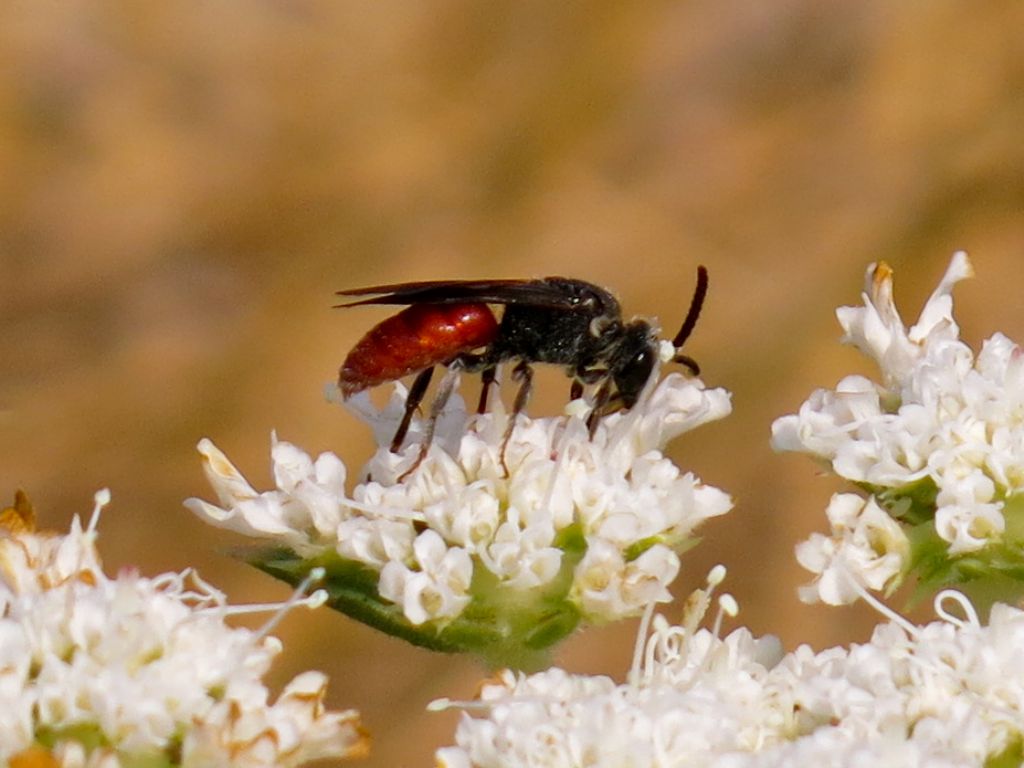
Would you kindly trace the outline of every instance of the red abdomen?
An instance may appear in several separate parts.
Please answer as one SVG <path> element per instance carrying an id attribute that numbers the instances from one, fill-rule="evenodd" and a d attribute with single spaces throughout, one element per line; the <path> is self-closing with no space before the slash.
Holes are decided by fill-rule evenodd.
<path id="1" fill-rule="evenodd" d="M 458 355 L 491 343 L 497 335 L 498 323 L 493 313 L 485 303 L 462 303 L 458 304 L 415 304 L 375 326 L 360 340 L 347 356 L 340 370 L 339 385 L 345 398 L 366 388 L 397 379 L 435 365 L 449 362 Z"/>

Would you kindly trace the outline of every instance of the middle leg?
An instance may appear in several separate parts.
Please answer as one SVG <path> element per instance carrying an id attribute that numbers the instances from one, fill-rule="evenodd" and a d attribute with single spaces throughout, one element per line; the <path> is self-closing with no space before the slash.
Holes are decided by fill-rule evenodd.
<path id="1" fill-rule="evenodd" d="M 513 432 L 517 418 L 525 408 L 532 390 L 533 371 L 529 364 L 524 360 L 516 365 L 511 374 L 513 380 L 522 382 L 515 398 L 512 411 L 509 415 L 508 421 L 501 445 L 500 453 L 502 467 L 506 477 L 510 475 L 505 457 L 507 447 Z"/>

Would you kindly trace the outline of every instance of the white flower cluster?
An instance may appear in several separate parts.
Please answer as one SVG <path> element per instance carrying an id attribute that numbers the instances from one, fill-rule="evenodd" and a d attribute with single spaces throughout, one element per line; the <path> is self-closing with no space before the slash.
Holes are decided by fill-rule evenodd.
<path id="1" fill-rule="evenodd" d="M 345 490 L 346 468 L 334 454 L 324 453 L 314 460 L 292 444 L 273 440 L 272 457 L 276 490 L 257 492 L 209 440 L 198 445 L 221 506 L 190 498 L 186 505 L 207 522 L 281 544 L 309 559 L 328 551 L 379 571 L 378 594 L 399 607 L 410 624 L 451 622 L 469 605 L 474 574 L 484 568 L 501 587 L 525 593 L 548 585 L 563 571 L 563 536 L 575 531 L 585 539 L 586 551 L 574 569 L 570 597 L 586 619 L 604 621 L 638 613 L 650 602 L 670 600 L 667 588 L 680 567 L 677 552 L 704 519 L 725 513 L 732 506 L 728 495 L 681 471 L 660 452 L 670 438 L 730 412 L 729 394 L 721 389 L 706 390 L 700 382 L 674 373 L 649 389 L 631 410 L 602 418 L 592 439 L 582 418 L 572 417 L 530 419 L 521 415 L 505 451 L 506 475 L 500 454 L 507 416 L 499 407 L 484 415 L 468 415 L 459 396 L 452 397 L 440 420 L 432 449 L 416 470 L 402 477 L 419 453 L 423 422 L 414 421 L 405 449 L 395 455 L 386 448 L 404 407 L 405 390 L 399 386 L 387 407 L 378 413 L 359 395 L 350 402 L 371 422 L 381 446 L 350 495 Z"/>
<path id="2" fill-rule="evenodd" d="M 973 272 L 965 253 L 957 253 L 914 327 L 906 329 L 893 301 L 891 270 L 884 263 L 869 267 L 863 307 L 842 307 L 836 312 L 847 341 L 875 359 L 881 370 L 881 383 L 856 375 L 843 378 L 833 390 L 816 390 L 795 415 L 779 418 L 772 427 L 774 448 L 808 453 L 828 463 L 835 473 L 876 494 L 885 492 L 891 502 L 905 493 L 908 508 L 913 494 L 933 493 L 934 530 L 947 544 L 950 557 L 975 552 L 1000 541 L 1006 529 L 1006 501 L 1024 489 L 1024 358 L 1019 347 L 1000 333 L 987 340 L 978 356 L 961 340 L 952 313 L 952 287 Z M 896 527 L 889 527 L 880 555 L 909 551 Z M 805 546 L 801 560 L 814 561 L 834 560 L 835 552 L 823 549 L 814 555 Z M 821 536 L 814 541 L 827 548 L 843 547 L 850 539 L 844 534 L 829 541 Z M 894 578 L 902 566 L 890 559 L 884 569 Z M 878 563 L 870 557 L 874 572 L 872 588 L 880 586 Z M 839 516 L 848 517 L 849 501 L 838 499 L 832 503 L 848 510 Z M 847 565 L 860 578 L 856 553 Z"/>
<path id="3" fill-rule="evenodd" d="M 575 768 L 579 766 L 649 768 L 782 768 L 786 766 L 978 768 L 984 765 L 1020 764 L 1024 720 L 1024 611 L 998 604 L 987 627 L 981 627 L 969 609 L 967 621 L 951 617 L 918 628 L 902 621 L 879 625 L 869 643 L 815 653 L 806 645 L 784 656 L 774 638 L 755 639 L 743 628 L 722 639 L 705 629 L 692 633 L 656 620 L 643 671 L 627 684 L 617 685 L 608 678 L 571 675 L 556 668 L 530 676 L 505 672 L 481 690 L 480 701 L 467 704 L 456 733 L 456 745 L 436 753 L 440 768 Z"/>
<path id="4" fill-rule="evenodd" d="M 333 712 L 323 710 L 326 676 L 312 671 L 296 676 L 272 704 L 261 679 L 281 645 L 275 638 L 224 625 L 229 610 L 223 595 L 190 573 L 168 573 L 149 580 L 127 570 L 110 579 L 100 567 L 92 524 L 85 530 L 76 516 L 68 535 L 37 535 L 15 509 L 7 509 L 0 521 L 0 726 L 0 764 L 108 768 L 133 765 L 190 766 L 293 766 L 325 757 L 361 756 L 368 748 L 355 711 Z M 97 513 L 110 495 L 97 494 Z"/>

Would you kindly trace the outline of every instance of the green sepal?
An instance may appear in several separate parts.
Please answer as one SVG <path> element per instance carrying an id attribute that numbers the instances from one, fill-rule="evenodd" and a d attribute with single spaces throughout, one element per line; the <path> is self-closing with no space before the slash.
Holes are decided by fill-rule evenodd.
<path id="1" fill-rule="evenodd" d="M 635 542 L 625 549 L 623 554 L 626 562 L 633 562 L 654 546 L 658 544 L 664 544 L 671 547 L 674 552 L 680 555 L 693 548 L 701 541 L 701 537 L 692 536 L 681 540 L 674 540 L 664 535 L 655 535 Z"/>
<path id="2" fill-rule="evenodd" d="M 1005 529 L 1003 535 L 1003 539 L 1014 544 L 1019 548 L 1024 548 L 1024 494 L 1017 494 L 1005 498 L 1002 512 L 1005 522 Z"/>
<path id="3" fill-rule="evenodd" d="M 120 765 L 124 768 L 171 768 L 180 765 L 180 761 L 173 760 L 166 755 L 161 753 L 145 754 L 119 754 Z"/>
<path id="4" fill-rule="evenodd" d="M 576 630 L 581 618 L 579 609 L 569 598 L 574 569 L 587 549 L 581 527 L 574 525 L 560 532 L 555 542 L 564 552 L 559 573 L 546 587 L 530 590 L 516 590 L 500 584 L 495 576 L 477 563 L 469 592 L 472 600 L 460 615 L 447 623 L 429 622 L 418 626 L 410 623 L 398 606 L 382 598 L 377 589 L 379 572 L 363 564 L 340 557 L 333 551 L 305 559 L 287 548 L 271 548 L 243 551 L 240 556 L 255 567 L 294 586 L 300 584 L 314 568 L 323 568 L 326 576 L 315 586 L 327 590 L 329 606 L 361 622 L 418 646 L 445 653 L 468 653 L 482 657 L 490 666 L 532 670 L 546 666 L 550 648 Z"/>
<path id="5" fill-rule="evenodd" d="M 38 729 L 35 735 L 37 743 L 47 750 L 52 750 L 60 744 L 70 742 L 79 744 L 87 754 L 99 749 L 109 749 L 112 745 L 98 724 L 86 722 L 58 728 L 49 727 Z M 165 749 L 153 749 L 128 752 L 116 751 L 119 764 L 125 768 L 172 768 L 180 763 L 180 737 L 173 737 Z"/>
<path id="6" fill-rule="evenodd" d="M 995 602 L 1017 602 L 1024 594 L 1024 501 L 1019 495 L 1008 500 L 1003 511 L 1007 526 L 1001 539 L 993 541 L 980 550 L 959 555 L 950 555 L 948 542 L 939 537 L 931 520 L 915 525 L 907 531 L 911 544 L 910 572 L 916 575 L 918 582 L 910 603 L 915 604 L 940 589 L 953 586 L 965 588 L 980 613 L 987 614 L 987 609 Z"/>
<path id="7" fill-rule="evenodd" d="M 914 526 L 934 519 L 938 489 L 933 478 L 928 475 L 914 482 L 897 488 L 873 485 L 868 483 L 856 483 L 858 487 L 875 497 L 876 501 L 895 519 L 903 523 Z"/>
<path id="8" fill-rule="evenodd" d="M 1020 735 L 1018 733 L 1002 751 L 997 754 L 989 756 L 983 764 L 984 768 L 1018 768 L 1024 764 L 1024 744 Z"/>
<path id="9" fill-rule="evenodd" d="M 79 743 L 87 753 L 99 748 L 108 748 L 110 744 L 98 723 L 86 722 L 68 725 L 60 728 L 54 727 L 41 727 L 35 733 L 36 741 L 47 749 L 52 749 L 60 743 L 65 741 Z"/>

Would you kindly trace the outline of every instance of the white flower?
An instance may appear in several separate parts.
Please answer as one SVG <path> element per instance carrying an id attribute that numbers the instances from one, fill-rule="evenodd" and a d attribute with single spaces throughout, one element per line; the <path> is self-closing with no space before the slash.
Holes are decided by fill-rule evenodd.
<path id="1" fill-rule="evenodd" d="M 198 447 L 204 459 L 204 470 L 223 508 L 195 498 L 186 501 L 186 506 L 216 525 L 252 536 L 279 537 L 283 543 L 300 551 L 310 551 L 325 537 L 333 538 L 338 525 L 347 519 L 344 490 L 346 471 L 344 465 L 334 454 L 322 453 L 315 461 L 290 443 L 280 441 L 273 435 L 271 452 L 273 473 L 279 490 L 261 494 L 254 489 L 222 452 L 207 439 L 201 440 Z"/>
<path id="2" fill-rule="evenodd" d="M 880 626 L 868 643 L 816 652 L 805 646 L 784 655 L 774 638 L 755 639 L 745 630 L 736 630 L 723 640 L 707 630 L 692 631 L 655 618 L 641 669 L 628 684 L 617 685 L 608 678 L 569 674 L 557 668 L 531 676 L 505 672 L 482 688 L 478 702 L 467 705 L 455 733 L 456 745 L 437 751 L 440 768 L 574 768 L 582 766 L 769 768 L 793 766 L 963 768 L 995 764 L 996 757 L 1018 755 L 1024 726 L 1024 611 L 997 604 L 987 627 L 981 626 L 966 603 L 968 619 L 954 619 L 935 603 L 944 620 L 916 628 L 900 618 Z"/>
<path id="3" fill-rule="evenodd" d="M 936 500 L 938 508 L 935 517 L 935 529 L 943 539 L 950 542 L 949 554 L 975 551 L 982 548 L 990 541 L 999 539 L 1005 528 L 1005 522 L 1002 512 L 1003 504 L 991 501 L 996 495 L 995 483 L 979 469 L 967 473 L 954 485 L 946 484 L 940 491 Z"/>
<path id="4" fill-rule="evenodd" d="M 416 530 L 409 523 L 378 518 L 354 517 L 340 523 L 337 530 L 338 536 L 337 552 L 342 556 L 380 569 L 389 562 L 403 562 L 412 557 Z"/>
<path id="5" fill-rule="evenodd" d="M 633 409 L 603 417 L 591 439 L 584 420 L 576 416 L 532 419 L 519 415 L 502 463 L 501 449 L 508 417 L 498 402 L 491 413 L 470 416 L 456 394 L 444 411 L 429 453 L 413 473 L 406 472 L 419 455 L 424 424 L 413 418 L 405 448 L 394 454 L 387 448 L 401 415 L 405 389 L 399 386 L 386 408 L 377 412 L 363 392 L 346 402 L 372 425 L 380 445 L 349 494 L 344 490 L 345 469 L 331 453 L 313 460 L 294 446 L 274 440 L 272 456 L 276 489 L 258 493 L 208 439 L 198 445 L 220 506 L 192 498 L 186 505 L 207 522 L 278 543 L 311 560 L 332 553 L 378 571 L 377 596 L 395 603 L 413 626 L 428 622 L 447 624 L 470 603 L 469 586 L 482 568 L 487 582 L 520 595 L 555 584 L 566 565 L 566 552 L 582 541 L 587 552 L 571 551 L 579 584 L 564 587 L 587 619 L 605 621 L 639 613 L 649 600 L 669 601 L 668 585 L 679 569 L 678 555 L 701 521 L 727 512 L 732 502 L 726 494 L 683 472 L 661 453 L 668 439 L 730 412 L 729 393 L 719 389 L 706 390 L 699 380 L 673 374 L 649 386 Z"/>
<path id="6" fill-rule="evenodd" d="M 418 536 L 413 545 L 416 571 L 397 561 L 390 561 L 382 568 L 379 588 L 381 596 L 403 607 L 403 612 L 413 625 L 419 625 L 431 619 L 450 619 L 458 615 L 470 601 L 468 593 L 472 576 L 472 562 L 466 550 L 457 547 L 447 548 L 442 538 L 435 531 L 428 529 Z"/>
<path id="7" fill-rule="evenodd" d="M 83 529 L 76 516 L 68 536 L 44 535 L 11 525 L 8 509 L 0 529 L 0 712 L 0 762 L 46 765 L 119 767 L 147 762 L 171 766 L 292 766 L 327 757 L 356 756 L 366 751 L 356 712 L 328 712 L 322 707 L 327 678 L 315 671 L 296 677 L 273 703 L 261 679 L 282 647 L 276 639 L 254 631 L 227 627 L 225 617 L 233 611 L 222 594 L 188 571 L 147 578 L 126 570 L 111 579 L 102 572 L 96 551 L 94 526 Z M 96 518 L 108 495 L 98 493 Z"/>
<path id="8" fill-rule="evenodd" d="M 516 510 L 510 509 L 507 520 L 498 528 L 490 544 L 478 553 L 485 566 L 513 589 L 529 589 L 546 584 L 553 580 L 561 567 L 563 551 L 554 545 L 555 530 L 552 524 L 540 522 L 524 527 L 518 522 Z"/>
<path id="9" fill-rule="evenodd" d="M 639 612 L 648 604 L 671 601 L 668 587 L 677 575 L 680 565 L 678 555 L 664 545 L 656 545 L 628 563 L 617 546 L 604 539 L 596 538 L 589 543 L 586 555 L 576 568 L 572 593 L 585 614 L 593 617 L 630 615 Z"/>
<path id="10" fill-rule="evenodd" d="M 834 390 L 817 390 L 796 414 L 779 418 L 772 427 L 775 449 L 806 452 L 829 464 L 835 473 L 875 493 L 886 491 L 889 501 L 895 504 L 903 494 L 921 499 L 933 488 L 935 532 L 948 543 L 950 556 L 974 552 L 1001 541 L 1006 529 L 1005 504 L 1024 489 L 1024 362 L 1020 348 L 1000 333 L 990 338 L 978 356 L 959 338 L 959 329 L 952 316 L 952 287 L 973 272 L 965 254 L 957 253 L 914 327 L 906 330 L 893 302 L 891 270 L 883 264 L 869 268 L 863 308 L 843 307 L 837 313 L 847 340 L 870 355 L 880 364 L 881 383 L 858 376 L 845 377 Z"/>
<path id="11" fill-rule="evenodd" d="M 907 331 L 895 304 L 893 294 L 892 270 L 884 263 L 869 266 L 867 274 L 863 308 L 843 307 L 837 310 L 837 317 L 845 333 L 843 341 L 857 347 L 875 359 L 886 378 L 886 386 L 898 385 L 913 375 L 915 365 L 930 346 L 942 341 L 957 341 L 959 329 L 952 316 L 952 287 L 961 280 L 973 276 L 973 270 L 965 252 L 957 252 L 939 285 L 926 303 L 916 324 Z"/>
<path id="12" fill-rule="evenodd" d="M 799 544 L 796 549 L 797 560 L 804 567 L 819 575 L 815 583 L 800 590 L 801 599 L 807 602 L 821 601 L 835 605 L 853 602 L 861 595 L 856 585 L 878 591 L 893 585 L 909 565 L 910 543 L 902 529 L 872 498 L 865 499 L 854 494 L 837 494 L 832 497 L 826 513 L 831 526 L 831 537 L 813 533 L 809 540 Z"/>

